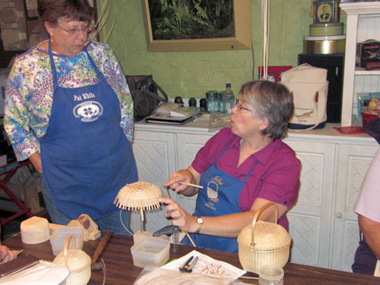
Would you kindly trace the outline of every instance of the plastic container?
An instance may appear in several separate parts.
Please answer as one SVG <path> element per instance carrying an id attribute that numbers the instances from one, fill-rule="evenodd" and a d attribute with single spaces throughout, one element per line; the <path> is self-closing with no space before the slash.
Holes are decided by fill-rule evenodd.
<path id="1" fill-rule="evenodd" d="M 259 269 L 259 284 L 262 285 L 282 285 L 283 283 L 284 272 L 282 268 L 276 266 L 266 265 L 268 266 L 264 266 Z"/>
<path id="2" fill-rule="evenodd" d="M 168 261 L 169 257 L 170 247 L 170 241 L 161 239 L 151 238 L 147 237 L 139 240 L 131 247 L 131 253 L 133 258 L 133 262 L 135 266 L 142 267 L 149 265 L 153 265 L 160 266 L 164 264 Z"/>
<path id="3" fill-rule="evenodd" d="M 231 85 L 232 84 L 228 83 L 226 85 L 226 90 L 223 96 L 223 113 L 230 114 L 232 114 L 232 109 L 235 105 L 235 98 L 232 90 L 231 89 Z"/>
<path id="4" fill-rule="evenodd" d="M 69 236 L 73 236 L 75 240 L 75 248 L 78 249 L 82 249 L 83 247 L 84 236 L 84 232 L 83 228 L 77 227 L 67 227 L 63 228 L 58 228 L 54 230 L 50 238 L 50 243 L 52 248 L 53 254 L 53 255 L 57 255 L 62 251 L 64 250 L 65 243 L 67 239 Z M 73 249 L 73 247 L 71 243 L 69 245 L 69 249 Z"/>

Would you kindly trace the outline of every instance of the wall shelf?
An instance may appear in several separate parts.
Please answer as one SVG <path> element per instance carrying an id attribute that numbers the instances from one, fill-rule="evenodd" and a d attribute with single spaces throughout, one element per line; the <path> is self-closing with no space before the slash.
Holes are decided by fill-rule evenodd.
<path id="1" fill-rule="evenodd" d="M 341 122 L 341 126 L 352 126 L 355 122 L 354 113 L 357 113 L 352 109 L 356 108 L 355 95 L 356 93 L 367 92 L 373 92 L 380 91 L 380 71 L 378 70 L 367 71 L 362 68 L 356 68 L 356 48 L 358 42 L 362 42 L 368 39 L 376 39 L 380 40 L 380 29 L 378 28 L 380 25 L 380 2 L 359 2 L 355 3 L 341 3 L 340 6 L 343 11 L 347 14 L 347 24 L 345 58 L 344 80 L 343 85 L 342 111 Z"/>

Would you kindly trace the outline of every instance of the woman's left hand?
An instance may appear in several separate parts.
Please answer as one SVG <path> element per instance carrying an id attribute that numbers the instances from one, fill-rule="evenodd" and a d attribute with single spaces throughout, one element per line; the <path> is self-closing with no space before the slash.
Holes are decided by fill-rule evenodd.
<path id="1" fill-rule="evenodd" d="M 179 227 L 182 231 L 186 232 L 191 233 L 196 231 L 197 227 L 196 217 L 195 217 L 191 215 L 175 201 L 169 198 L 161 198 L 160 197 L 159 202 L 165 204 L 167 207 L 167 211 L 168 212 L 163 215 L 167 218 L 171 218 L 172 220 L 172 224 Z"/>

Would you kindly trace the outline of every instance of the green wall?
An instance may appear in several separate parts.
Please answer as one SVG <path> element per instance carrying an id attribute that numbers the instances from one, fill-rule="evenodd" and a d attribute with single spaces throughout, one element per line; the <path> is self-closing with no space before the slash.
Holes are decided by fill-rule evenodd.
<path id="1" fill-rule="evenodd" d="M 224 90 L 227 82 L 231 82 L 233 91 L 237 95 L 239 89 L 242 84 L 257 77 L 257 70 L 262 61 L 262 46 L 263 41 L 261 7 L 261 0 L 236 0 L 240 1 L 250 1 L 251 11 L 251 26 L 253 50 L 216 51 L 194 52 L 148 52 L 147 49 L 141 0 L 109 0 L 107 9 L 111 12 L 106 24 L 102 31 L 100 39 L 104 40 L 112 27 L 112 31 L 106 42 L 113 48 L 120 62 L 125 73 L 129 75 L 145 75 L 152 74 L 154 79 L 165 90 L 169 97 L 181 96 L 185 98 L 203 98 L 206 91 L 211 90 Z M 271 18 L 269 65 L 286 65 L 297 66 L 297 55 L 303 52 L 303 37 L 309 35 L 309 24 L 314 23 L 311 14 L 312 0 L 271 0 Z M 99 10 L 104 0 L 98 0 L 98 10 Z M 341 15 L 341 21 L 345 22 L 345 17 Z"/>

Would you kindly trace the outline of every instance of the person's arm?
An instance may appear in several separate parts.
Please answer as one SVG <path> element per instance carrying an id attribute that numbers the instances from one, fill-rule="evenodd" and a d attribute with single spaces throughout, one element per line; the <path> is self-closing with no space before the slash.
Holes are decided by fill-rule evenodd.
<path id="1" fill-rule="evenodd" d="M 6 246 L 0 244 L 0 265 L 5 263 L 9 261 L 17 258 L 17 254 L 16 252 L 11 250 Z"/>
<path id="2" fill-rule="evenodd" d="M 41 157 L 39 153 L 35 153 L 29 157 L 30 162 L 31 162 L 36 170 L 40 173 L 44 172 L 42 170 Z"/>
<path id="3" fill-rule="evenodd" d="M 380 259 L 380 223 L 379 223 L 359 214 L 358 216 L 358 220 L 360 229 L 362 232 L 364 236 L 367 243 L 370 247 L 376 256 L 379 261 Z"/>
<path id="4" fill-rule="evenodd" d="M 120 125 L 124 133 L 130 142 L 134 141 L 133 140 L 134 126 L 134 110 L 133 99 L 131 95 L 129 87 L 127 83 L 126 78 L 121 66 L 114 53 L 112 49 L 109 47 L 104 50 L 106 61 L 109 65 L 109 69 L 111 73 L 108 76 L 113 78 L 108 83 L 115 82 L 115 84 L 110 84 L 113 88 L 117 95 L 120 102 L 121 118 Z"/>
<path id="5" fill-rule="evenodd" d="M 4 114 L 4 128 L 11 143 L 18 161 L 22 161 L 28 159 L 31 154 L 40 152 L 39 144 L 36 136 L 29 126 L 30 120 L 30 114 L 26 105 L 25 104 L 26 100 L 25 99 L 29 94 L 30 91 L 26 82 L 25 73 L 18 71 L 23 69 L 23 65 L 21 60 L 16 60 L 16 61 L 10 73 L 8 81 L 7 80 Z"/>

